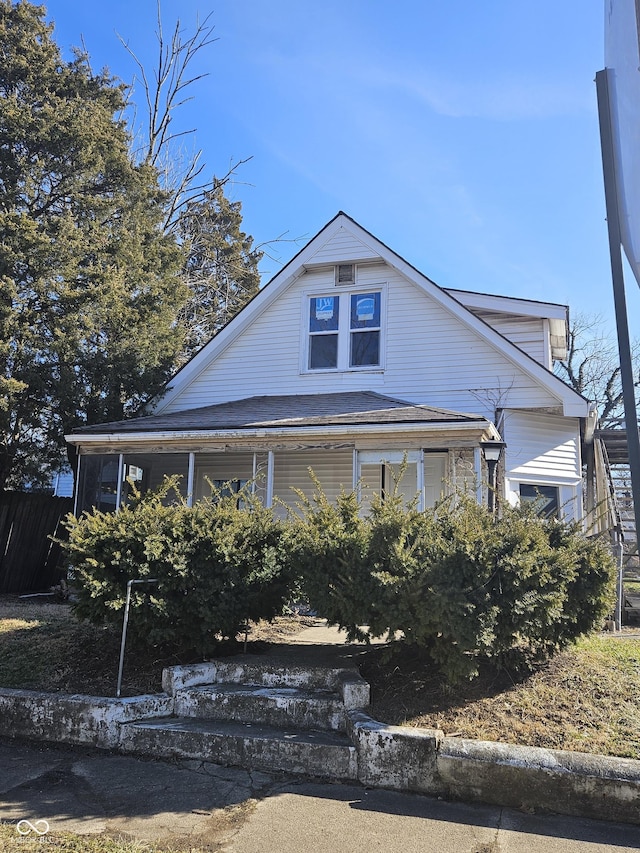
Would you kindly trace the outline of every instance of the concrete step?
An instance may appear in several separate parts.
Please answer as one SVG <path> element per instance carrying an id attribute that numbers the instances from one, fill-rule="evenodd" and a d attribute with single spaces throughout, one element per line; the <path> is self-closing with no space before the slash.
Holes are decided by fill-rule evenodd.
<path id="1" fill-rule="evenodd" d="M 163 717 L 124 724 L 121 728 L 120 748 L 128 752 L 146 754 L 167 758 L 177 756 L 198 759 L 224 765 L 271 771 L 279 771 L 345 780 L 357 780 L 357 760 L 355 747 L 346 735 L 338 732 L 298 729 L 294 727 L 278 728 L 257 724 L 208 720 L 191 717 Z"/>
<path id="2" fill-rule="evenodd" d="M 221 683 L 177 690 L 175 697 L 175 715 L 183 717 L 192 717 L 264 724 L 276 727 L 290 726 L 305 729 L 323 729 L 344 731 L 346 727 L 345 709 L 342 696 L 335 692 L 323 689 L 308 690 L 294 687 L 264 687 L 260 685 Z"/>
<path id="3" fill-rule="evenodd" d="M 164 670 L 162 682 L 164 691 L 171 696 L 175 696 L 184 689 L 223 684 L 249 685 L 267 688 L 330 692 L 340 695 L 346 710 L 366 707 L 370 700 L 370 692 L 368 683 L 353 668 L 301 666 L 258 658 L 254 659 L 234 657 L 229 659 L 222 659 L 186 666 L 171 667 Z"/>

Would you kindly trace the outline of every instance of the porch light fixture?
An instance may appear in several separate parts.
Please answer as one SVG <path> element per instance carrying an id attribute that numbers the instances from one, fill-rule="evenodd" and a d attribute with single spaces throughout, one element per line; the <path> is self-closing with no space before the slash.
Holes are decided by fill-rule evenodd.
<path id="1" fill-rule="evenodd" d="M 506 447 L 506 443 L 498 440 L 488 440 L 480 442 L 483 455 L 488 467 L 488 473 L 489 485 L 487 503 L 488 508 L 491 514 L 494 514 L 496 505 L 495 500 L 497 485 L 497 466 L 503 451 Z"/>

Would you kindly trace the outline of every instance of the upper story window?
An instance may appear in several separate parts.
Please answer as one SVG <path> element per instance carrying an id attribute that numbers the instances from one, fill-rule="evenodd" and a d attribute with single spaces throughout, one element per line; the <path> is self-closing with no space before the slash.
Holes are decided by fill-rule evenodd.
<path id="1" fill-rule="evenodd" d="M 375 366 L 380 365 L 380 292 L 359 294 L 351 294 L 350 329 L 350 352 L 349 363 L 350 367 Z"/>
<path id="2" fill-rule="evenodd" d="M 323 296 L 321 297 L 311 297 L 310 302 L 309 335 L 309 369 L 327 369 L 336 368 L 338 363 L 339 309 L 340 298 L 336 296 Z"/>
<path id="3" fill-rule="evenodd" d="M 380 367 L 382 363 L 381 328 L 382 304 L 382 291 L 372 290 L 309 297 L 308 322 L 308 349 L 306 369 L 313 370 L 350 369 Z"/>

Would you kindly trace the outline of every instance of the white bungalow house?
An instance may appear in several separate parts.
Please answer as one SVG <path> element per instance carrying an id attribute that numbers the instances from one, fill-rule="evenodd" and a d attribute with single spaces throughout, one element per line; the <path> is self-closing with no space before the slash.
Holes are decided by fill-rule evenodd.
<path id="1" fill-rule="evenodd" d="M 151 412 L 131 420 L 85 427 L 66 438 L 79 452 L 77 512 L 92 506 L 115 508 L 125 497 L 128 477 L 144 488 L 158 486 L 165 474 L 181 473 L 181 488 L 189 502 L 209 493 L 208 481 L 236 489 L 249 480 L 266 504 L 283 508 L 297 501 L 293 488 L 312 493 L 311 467 L 329 496 L 358 487 L 364 495 L 387 490 L 403 459 L 407 463 L 400 490 L 426 508 L 450 490 L 466 487 L 486 502 L 490 473 L 482 451 L 487 442 L 505 443 L 496 478 L 495 499 L 513 504 L 541 495 L 548 510 L 595 525 L 585 507 L 582 471 L 584 448 L 592 447 L 596 415 L 590 403 L 552 373 L 553 360 L 565 357 L 568 309 L 562 305 L 441 288 L 341 211 L 173 378 Z M 598 488 L 589 487 L 589 504 L 597 504 Z"/>

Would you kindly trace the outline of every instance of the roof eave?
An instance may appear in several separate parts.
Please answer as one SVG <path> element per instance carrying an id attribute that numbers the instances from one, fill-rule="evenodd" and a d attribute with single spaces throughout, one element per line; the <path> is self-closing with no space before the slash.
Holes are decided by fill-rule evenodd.
<path id="1" fill-rule="evenodd" d="M 120 444 L 161 442 L 174 443 L 191 441 L 195 442 L 236 439 L 250 439 L 310 437 L 334 436 L 342 434 L 353 435 L 381 433 L 385 434 L 447 431 L 485 431 L 496 439 L 500 437 L 494 425 L 484 418 L 472 421 L 454 421 L 418 423 L 409 423 L 342 425 L 298 427 L 261 427 L 248 429 L 238 428 L 218 430 L 183 430 L 107 433 L 71 434 L 64 436 L 69 444 L 79 446 L 97 444 Z"/>

